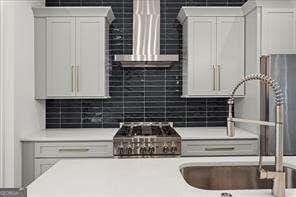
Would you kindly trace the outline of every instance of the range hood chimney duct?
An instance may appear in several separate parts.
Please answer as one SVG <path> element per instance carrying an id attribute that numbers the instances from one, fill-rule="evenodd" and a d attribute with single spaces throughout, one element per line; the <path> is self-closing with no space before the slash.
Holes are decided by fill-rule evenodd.
<path id="1" fill-rule="evenodd" d="M 120 61 L 123 67 L 169 67 L 173 61 L 174 62 L 179 61 L 179 55 L 168 55 L 160 54 L 160 0 L 133 0 L 133 54 L 121 55 L 115 55 L 115 61 Z"/>

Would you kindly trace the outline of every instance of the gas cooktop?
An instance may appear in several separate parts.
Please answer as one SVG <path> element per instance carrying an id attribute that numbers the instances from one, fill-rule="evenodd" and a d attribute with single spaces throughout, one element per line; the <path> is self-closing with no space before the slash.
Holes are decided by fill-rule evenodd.
<path id="1" fill-rule="evenodd" d="M 181 138 L 178 134 L 173 127 L 173 123 L 159 122 L 160 123 L 152 122 L 134 122 L 130 123 L 122 123 L 120 128 L 114 137 L 113 141 L 114 147 L 114 156 L 156 156 L 180 155 L 181 147 Z"/>

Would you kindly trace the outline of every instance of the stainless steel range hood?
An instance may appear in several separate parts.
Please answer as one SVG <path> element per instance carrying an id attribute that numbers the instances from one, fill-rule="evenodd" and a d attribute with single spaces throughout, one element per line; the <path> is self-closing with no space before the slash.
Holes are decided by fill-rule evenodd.
<path id="1" fill-rule="evenodd" d="M 119 55 L 115 55 L 115 61 L 120 61 L 123 67 L 169 67 L 172 62 L 179 61 L 179 55 L 168 55 L 160 54 L 160 0 L 133 0 L 133 54 Z"/>

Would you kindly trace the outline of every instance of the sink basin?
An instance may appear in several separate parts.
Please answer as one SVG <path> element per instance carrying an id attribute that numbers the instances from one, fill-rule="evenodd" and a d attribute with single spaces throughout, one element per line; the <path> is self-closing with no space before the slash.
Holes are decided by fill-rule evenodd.
<path id="1" fill-rule="evenodd" d="M 257 178 L 257 174 L 258 166 L 191 166 L 187 167 L 184 167 L 180 170 L 186 182 L 190 185 L 196 188 L 208 190 L 225 190 L 262 189 L 272 189 L 273 184 L 273 180 L 261 180 Z M 296 188 L 296 169 L 285 167 L 284 170 L 286 173 L 286 188 Z M 263 165 L 264 169 L 274 171 L 274 166 L 264 166 Z"/>

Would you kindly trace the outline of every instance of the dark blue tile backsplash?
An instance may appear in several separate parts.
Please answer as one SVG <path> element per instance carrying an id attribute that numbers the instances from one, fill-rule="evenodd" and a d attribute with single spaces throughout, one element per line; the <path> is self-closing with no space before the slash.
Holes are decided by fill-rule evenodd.
<path id="1" fill-rule="evenodd" d="M 226 126 L 227 107 L 226 98 L 181 98 L 182 84 L 182 65 L 176 62 L 171 68 L 122 68 L 119 63 L 113 62 L 110 71 L 110 99 L 49 100 L 46 101 L 46 128 L 85 128 L 118 127 L 120 122 L 143 121 L 167 121 L 174 122 L 176 126 L 182 127 L 191 126 L 203 127 Z M 114 54 L 125 54 L 132 53 L 132 0 L 46 0 L 46 6 L 112 6 L 116 19 L 112 24 L 110 30 L 110 47 L 112 58 Z M 178 54 L 182 55 L 182 28 L 176 18 L 179 11 L 182 6 L 241 6 L 246 0 L 161 0 L 161 53 L 170 54 Z"/>

